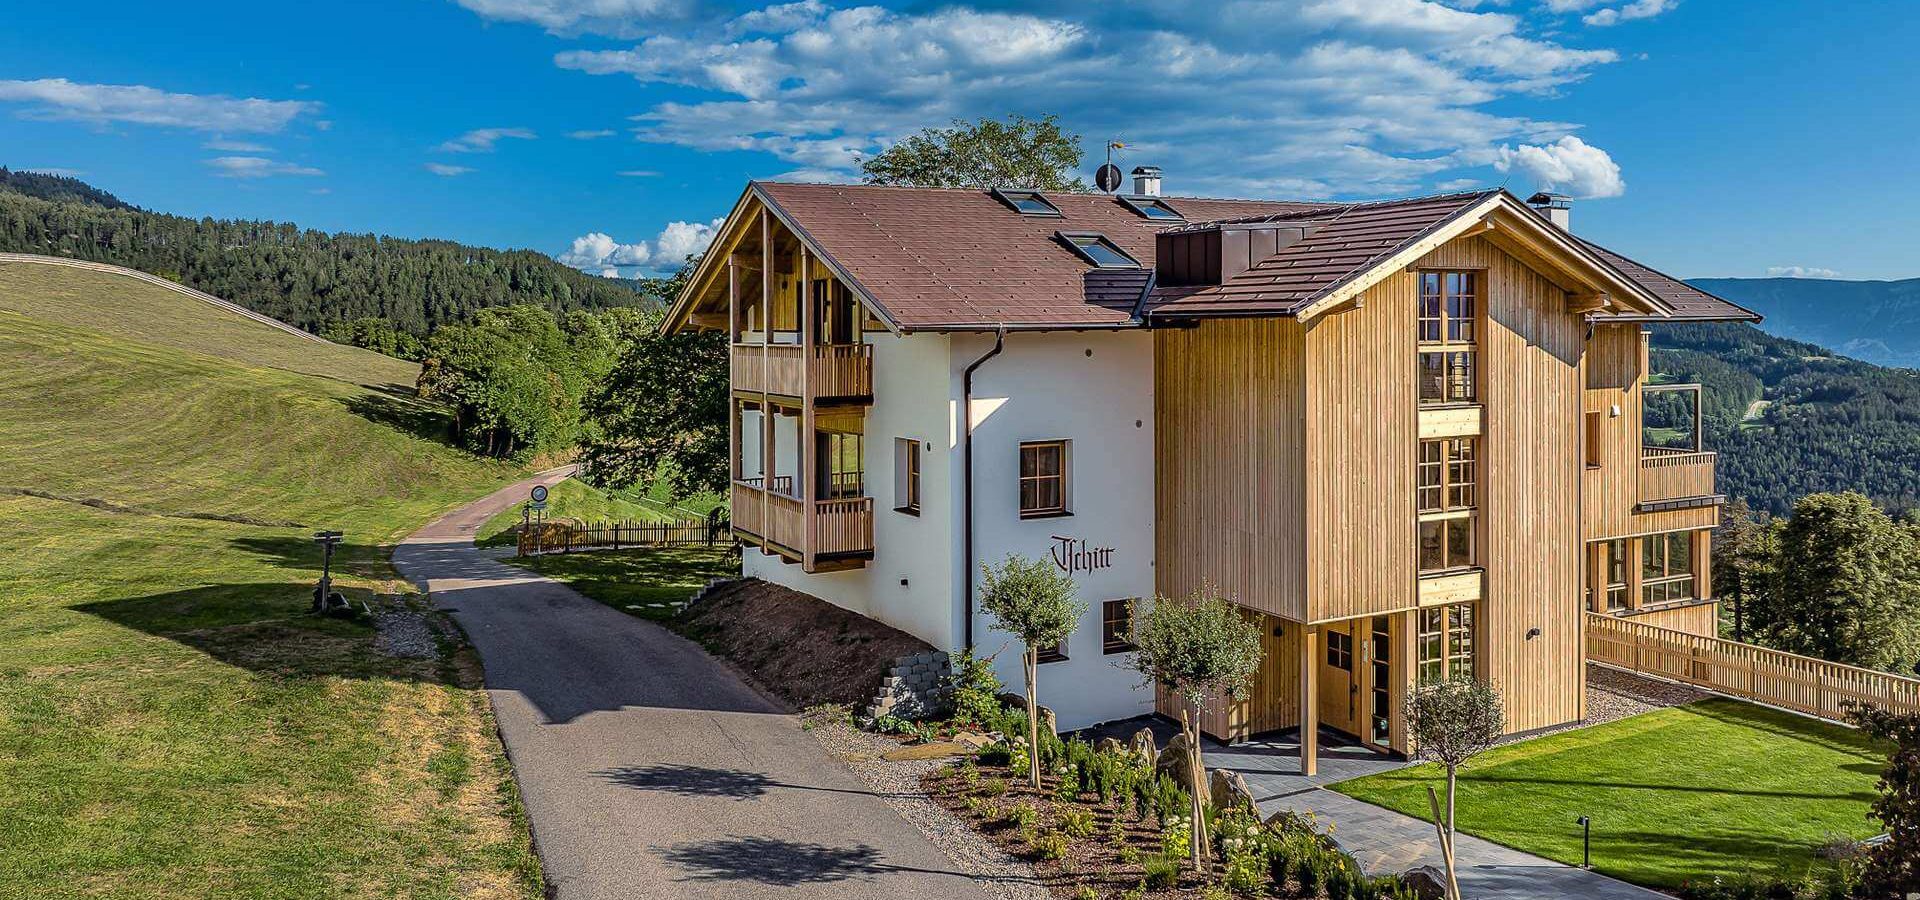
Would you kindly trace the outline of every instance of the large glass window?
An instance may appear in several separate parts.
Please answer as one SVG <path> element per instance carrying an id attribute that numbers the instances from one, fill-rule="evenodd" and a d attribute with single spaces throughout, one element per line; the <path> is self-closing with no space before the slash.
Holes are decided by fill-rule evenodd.
<path id="1" fill-rule="evenodd" d="M 1067 494 L 1066 490 L 1068 442 L 1064 441 L 1025 442 L 1020 445 L 1020 514 L 1024 517 L 1063 515 L 1067 512 Z"/>
<path id="2" fill-rule="evenodd" d="M 1605 611 L 1616 612 L 1627 608 L 1628 578 L 1627 539 L 1616 539 L 1605 543 L 1603 551 L 1606 555 L 1605 564 Z"/>
<path id="3" fill-rule="evenodd" d="M 1477 565 L 1474 550 L 1475 517 L 1471 513 L 1421 521 L 1418 526 L 1420 571 L 1425 573 L 1468 568 Z"/>
<path id="4" fill-rule="evenodd" d="M 1418 680 L 1424 683 L 1460 676 L 1472 677 L 1475 672 L 1475 603 L 1465 603 L 1441 607 L 1424 608 L 1416 611 L 1416 650 L 1418 655 L 1416 673 Z"/>
<path id="5" fill-rule="evenodd" d="M 824 432 L 820 434 L 820 496 L 825 499 L 845 499 L 863 496 L 863 437 L 858 433 Z"/>
<path id="6" fill-rule="evenodd" d="M 1391 715 L 1394 686 L 1392 675 L 1392 649 L 1391 618 L 1379 615 L 1371 620 L 1371 664 L 1373 668 L 1373 679 L 1371 692 L 1369 737 L 1374 744 L 1382 746 L 1390 745 Z"/>
<path id="7" fill-rule="evenodd" d="M 1460 271 L 1426 271 L 1419 275 L 1420 292 L 1417 327 L 1419 350 L 1419 401 L 1428 404 L 1474 402 L 1477 398 L 1477 368 L 1476 355 L 1479 273 Z"/>
<path id="8" fill-rule="evenodd" d="M 1648 536 L 1642 539 L 1642 605 L 1647 606 L 1690 599 L 1695 596 L 1695 578 L 1693 570 L 1692 532 L 1680 531 Z"/>
<path id="9" fill-rule="evenodd" d="M 1419 452 L 1418 510 L 1422 513 L 1469 509 L 1476 505 L 1477 466 L 1474 440 L 1470 438 L 1421 441 Z"/>

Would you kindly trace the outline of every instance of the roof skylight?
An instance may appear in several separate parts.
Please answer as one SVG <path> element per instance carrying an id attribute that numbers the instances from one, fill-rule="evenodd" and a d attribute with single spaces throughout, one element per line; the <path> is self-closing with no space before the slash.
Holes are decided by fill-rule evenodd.
<path id="1" fill-rule="evenodd" d="M 1038 191 L 1018 190 L 1004 190 L 996 188 L 991 191 L 992 196 L 1023 215 L 1061 217 L 1062 213 Z"/>
<path id="2" fill-rule="evenodd" d="M 1185 221 L 1185 216 L 1159 198 L 1148 196 L 1137 197 L 1121 195 L 1115 198 L 1124 206 L 1147 219 L 1163 221 Z"/>
<path id="3" fill-rule="evenodd" d="M 1056 232 L 1056 236 L 1085 260 L 1100 268 L 1139 268 L 1141 264 L 1102 234 L 1090 232 Z"/>

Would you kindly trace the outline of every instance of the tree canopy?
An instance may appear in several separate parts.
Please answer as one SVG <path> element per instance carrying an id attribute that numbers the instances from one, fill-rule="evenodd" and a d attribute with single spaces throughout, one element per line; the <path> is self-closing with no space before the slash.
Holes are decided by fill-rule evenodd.
<path id="1" fill-rule="evenodd" d="M 869 184 L 972 188 L 1022 188 L 1042 190 L 1084 192 L 1088 188 L 1076 172 L 1083 158 L 1079 135 L 1063 131 L 1054 115 L 1033 119 L 1015 113 L 1003 121 L 984 117 L 974 122 L 955 119 L 949 127 L 927 127 L 862 162 L 863 179 Z"/>
<path id="2" fill-rule="evenodd" d="M 444 402 L 454 408 L 456 437 L 467 449 L 495 456 L 562 449 L 582 438 L 581 400 L 589 387 L 605 376 L 614 356 L 615 326 L 602 316 L 576 311 L 559 320 L 541 307 L 522 305 L 479 310 L 468 323 L 442 326 L 428 339 L 418 387 L 421 397 Z"/>
<path id="3" fill-rule="evenodd" d="M 1771 525 L 1769 538 L 1747 546 L 1747 556 L 1769 548 L 1773 558 L 1751 566 L 1766 576 L 1763 584 L 1744 589 L 1747 624 L 1759 643 L 1782 650 L 1848 664 L 1894 671 L 1911 671 L 1920 659 L 1920 527 L 1895 521 L 1860 493 L 1812 494 L 1795 504 L 1791 518 Z"/>

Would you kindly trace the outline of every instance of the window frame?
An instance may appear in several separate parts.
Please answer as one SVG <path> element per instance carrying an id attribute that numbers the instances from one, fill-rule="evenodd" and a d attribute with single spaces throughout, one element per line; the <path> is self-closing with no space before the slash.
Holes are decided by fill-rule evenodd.
<path id="1" fill-rule="evenodd" d="M 865 495 L 866 483 L 865 435 L 858 432 L 836 431 L 819 431 L 819 435 L 827 445 L 826 459 L 821 461 L 819 479 L 822 483 L 821 499 L 830 500 L 856 499 Z M 855 467 L 849 469 L 841 467 L 850 444 Z M 851 484 L 845 484 L 850 478 Z"/>
<path id="2" fill-rule="evenodd" d="M 1696 600 L 1698 583 L 1692 531 L 1668 531 L 1646 536 L 1640 540 L 1641 590 L 1641 606 L 1645 608 Z M 1676 547 L 1684 557 L 1684 568 L 1675 570 Z"/>
<path id="3" fill-rule="evenodd" d="M 1421 269 L 1416 272 L 1417 401 L 1422 406 L 1478 403 L 1478 336 L 1483 330 L 1484 271 L 1476 269 Z M 1429 385 L 1437 385 L 1437 391 L 1429 395 Z M 1435 358 L 1437 365 L 1429 367 L 1428 358 Z M 1464 291 L 1455 289 L 1454 284 L 1465 284 Z M 1429 373 L 1437 374 L 1437 382 Z"/>
<path id="4" fill-rule="evenodd" d="M 1414 673 L 1416 685 L 1433 683 L 1455 677 L 1463 672 L 1469 677 L 1478 677 L 1478 600 L 1442 606 L 1423 607 L 1415 610 L 1414 631 Z M 1429 639 L 1438 653 L 1429 655 Z"/>
<path id="5" fill-rule="evenodd" d="M 1435 514 L 1428 514 L 1419 518 L 1416 529 L 1416 563 L 1421 577 L 1471 571 L 1479 567 L 1477 552 L 1477 513 L 1473 509 Z M 1426 543 L 1425 531 L 1429 526 L 1438 527 L 1440 540 L 1439 554 L 1441 565 L 1433 568 L 1426 565 Z M 1460 529 L 1464 537 L 1464 562 L 1455 563 L 1455 529 Z"/>
<path id="6" fill-rule="evenodd" d="M 1046 647 L 1036 648 L 1035 661 L 1040 665 L 1069 661 L 1068 649 L 1071 634 L 1052 647 Z"/>
<path id="7" fill-rule="evenodd" d="M 1103 233 L 1083 231 L 1056 231 L 1054 236 L 1077 256 L 1099 269 L 1132 269 L 1143 268 L 1140 262 Z M 1104 262 L 1085 248 L 1090 245 L 1099 245 L 1127 262 L 1121 263 Z"/>
<path id="8" fill-rule="evenodd" d="M 1479 460 L 1477 438 L 1470 436 L 1418 440 L 1416 461 L 1416 511 L 1422 515 L 1477 509 Z M 1430 505 L 1426 498 L 1430 491 L 1439 497 L 1438 505 Z M 1429 448 L 1438 452 L 1438 458 L 1429 460 Z M 1428 474 L 1432 474 L 1438 479 L 1429 485 Z M 1463 490 L 1465 502 L 1460 502 L 1457 494 Z"/>
<path id="9" fill-rule="evenodd" d="M 1585 466 L 1587 470 L 1598 470 L 1602 468 L 1604 437 L 1604 428 L 1605 414 L 1601 411 L 1585 411 L 1583 419 L 1583 431 Z"/>
<path id="10" fill-rule="evenodd" d="M 922 443 L 919 439 L 900 437 L 895 439 L 895 511 L 918 517 L 921 513 L 921 459 Z"/>
<path id="11" fill-rule="evenodd" d="M 1325 660 L 1327 665 L 1351 673 L 1353 672 L 1355 643 L 1352 634 L 1337 630 L 1328 630 L 1325 634 Z"/>
<path id="12" fill-rule="evenodd" d="M 1058 518 L 1071 515 L 1070 477 L 1071 473 L 1071 439 L 1048 439 L 1036 441 L 1022 441 L 1018 446 L 1016 477 L 1016 500 L 1020 519 Z M 1030 508 L 1026 505 L 1026 486 L 1029 481 L 1039 482 L 1047 480 L 1057 481 L 1058 504 L 1054 506 L 1037 506 Z M 1028 475 L 1026 461 L 1029 450 L 1037 451 L 1046 448 L 1057 448 L 1059 460 L 1057 473 Z"/>
<path id="13" fill-rule="evenodd" d="M 1132 629 L 1132 606 L 1134 599 L 1103 600 L 1102 607 L 1102 655 L 1114 655 L 1134 651 L 1138 646 L 1131 641 Z M 1116 624 L 1120 628 L 1116 632 Z"/>
<path id="14" fill-rule="evenodd" d="M 1617 613 L 1630 609 L 1628 595 L 1629 583 L 1628 538 L 1618 538 L 1602 542 L 1603 561 L 1602 576 L 1604 580 L 1600 612 Z M 1617 568 L 1619 581 L 1613 579 Z"/>
<path id="15" fill-rule="evenodd" d="M 1161 197 L 1149 195 L 1116 195 L 1115 200 L 1131 211 L 1145 219 L 1152 221 L 1183 222 L 1187 221 L 1187 217 Z M 1165 211 L 1170 215 L 1156 217 L 1147 212 L 1154 207 Z"/>
<path id="16" fill-rule="evenodd" d="M 1038 217 L 1065 218 L 1059 208 L 1040 191 L 1035 189 L 1009 189 L 993 188 L 989 192 L 994 198 L 1018 214 L 1025 216 Z M 1020 207 L 1019 202 L 1024 199 L 1030 199 L 1045 206 L 1046 210 L 1027 210 Z"/>

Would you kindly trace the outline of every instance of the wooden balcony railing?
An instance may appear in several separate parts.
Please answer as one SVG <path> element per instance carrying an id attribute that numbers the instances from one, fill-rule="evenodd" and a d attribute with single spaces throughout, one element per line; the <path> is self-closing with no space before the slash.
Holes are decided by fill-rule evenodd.
<path id="1" fill-rule="evenodd" d="M 735 532 L 776 545 L 775 550 L 804 556 L 808 550 L 804 511 L 806 501 L 778 493 L 762 492 L 755 480 L 735 480 L 732 486 L 730 516 Z M 812 501 L 815 508 L 817 544 L 811 548 L 815 556 L 845 557 L 871 553 L 874 548 L 873 497 Z"/>
<path id="2" fill-rule="evenodd" d="M 791 397 L 804 396 L 804 377 L 812 380 L 814 397 L 822 399 L 866 398 L 872 395 L 872 347 L 866 344 L 817 345 L 809 348 L 794 344 L 770 344 L 742 343 L 732 345 L 730 356 L 730 383 L 735 391 L 768 393 Z"/>
<path id="3" fill-rule="evenodd" d="M 873 532 L 873 497 L 861 497 L 849 499 L 816 501 L 818 546 L 814 549 L 817 555 L 870 552 L 874 549 Z"/>
<path id="4" fill-rule="evenodd" d="M 1920 712 L 1920 680 L 1875 670 L 1860 668 L 1717 638 L 1701 636 L 1601 614 L 1586 613 L 1587 660 L 1695 685 L 1718 692 L 1836 721 L 1844 719 L 1847 703 L 1867 703 L 1898 713 Z"/>
<path id="5" fill-rule="evenodd" d="M 1641 502 L 1653 502 L 1714 495 L 1716 453 L 1709 451 L 1693 451 L 1648 447 L 1643 450 L 1639 478 L 1639 498 Z"/>

